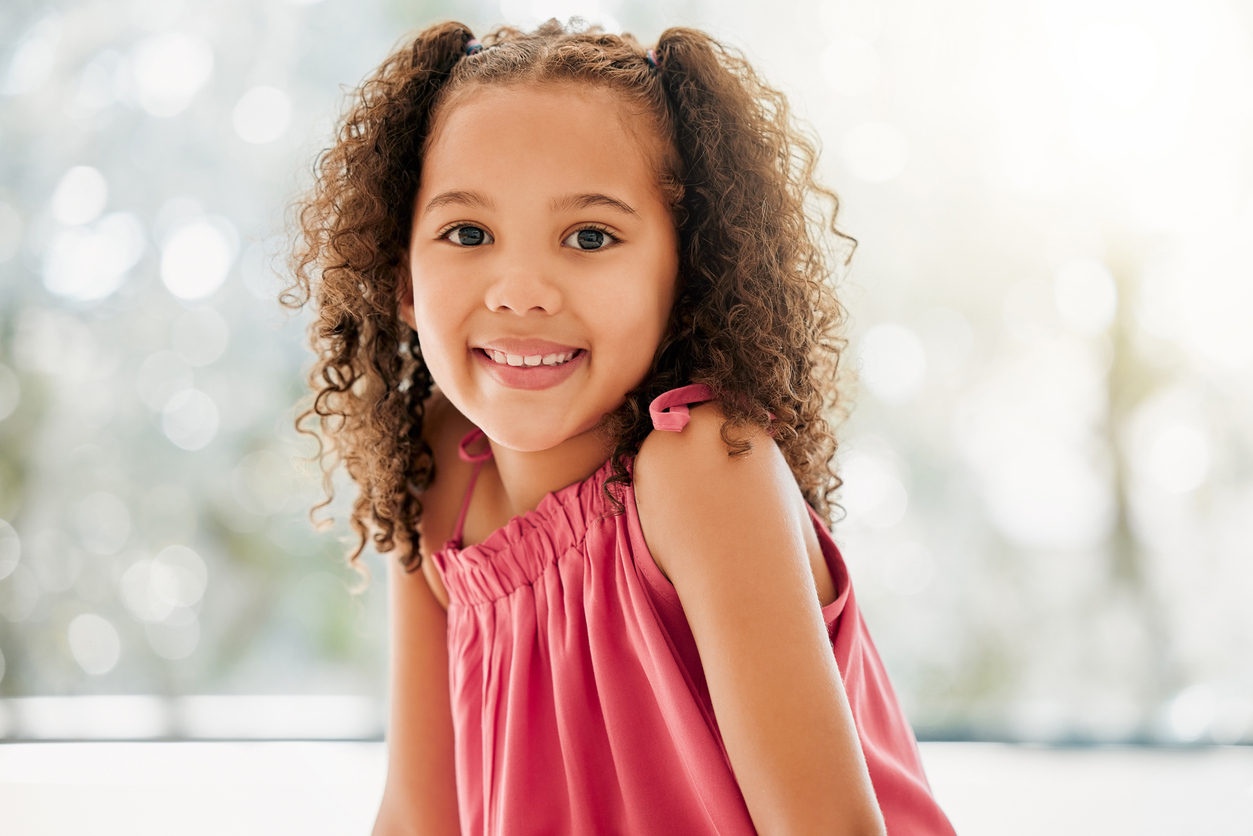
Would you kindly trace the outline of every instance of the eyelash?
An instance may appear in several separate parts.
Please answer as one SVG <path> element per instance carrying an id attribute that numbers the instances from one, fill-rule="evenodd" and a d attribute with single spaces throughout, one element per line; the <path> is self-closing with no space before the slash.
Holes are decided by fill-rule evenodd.
<path id="1" fill-rule="evenodd" d="M 621 243 L 622 239 L 611 231 L 606 225 L 595 223 L 588 223 L 571 230 L 562 240 L 583 230 L 594 230 L 604 233 L 615 245 Z M 446 240 L 450 234 L 460 228 L 471 226 L 481 229 L 483 228 L 471 222 L 458 221 L 445 226 L 436 234 L 436 240 Z"/>
<path id="2" fill-rule="evenodd" d="M 436 234 L 436 240 L 447 237 L 450 233 L 461 227 L 474 226 L 479 226 L 471 222 L 460 221 L 449 224 L 441 228 Z"/>

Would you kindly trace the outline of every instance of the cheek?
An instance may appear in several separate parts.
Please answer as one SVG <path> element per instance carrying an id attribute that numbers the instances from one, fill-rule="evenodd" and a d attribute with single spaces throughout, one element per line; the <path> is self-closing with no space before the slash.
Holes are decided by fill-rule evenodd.
<path id="1" fill-rule="evenodd" d="M 431 281 L 428 277 L 414 274 L 414 316 L 419 340 L 424 357 L 433 374 L 444 368 L 452 355 L 459 353 L 460 338 L 458 326 L 465 316 L 458 306 L 464 306 L 464 300 L 459 298 L 461 294 L 450 292 L 450 287 L 455 287 L 455 283 Z"/>
<path id="2" fill-rule="evenodd" d="M 664 334 L 673 306 L 677 282 L 678 259 L 676 254 L 667 250 L 657 256 L 657 260 L 650 272 L 650 281 L 647 293 L 640 300 L 639 316 L 642 322 L 646 322 L 649 328 L 648 332 L 652 343 L 650 348 L 654 351 Z"/>
<path id="3" fill-rule="evenodd" d="M 600 295 L 596 301 L 606 334 L 611 336 L 619 355 L 614 361 L 623 364 L 623 371 L 638 376 L 646 371 L 664 334 L 672 305 L 674 285 L 674 275 L 662 269 L 651 273 L 647 281 L 639 283 L 623 283 Z"/>

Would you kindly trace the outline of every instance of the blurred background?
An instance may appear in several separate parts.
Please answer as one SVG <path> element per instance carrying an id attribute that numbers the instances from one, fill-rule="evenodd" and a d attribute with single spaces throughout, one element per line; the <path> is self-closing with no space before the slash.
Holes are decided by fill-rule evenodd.
<path id="1" fill-rule="evenodd" d="M 1247 0 L 1049 1 L 799 0 L 787 3 L 643 0 L 320 0 L 7 0 L 0 8 L 0 739 L 367 738 L 381 735 L 386 629 L 383 561 L 370 555 L 373 580 L 362 594 L 345 565 L 342 501 L 330 531 L 316 534 L 306 515 L 320 488 L 291 420 L 305 389 L 304 318 L 280 310 L 286 210 L 330 136 L 346 95 L 408 30 L 450 16 L 475 28 L 576 15 L 651 43 L 668 24 L 698 25 L 743 48 L 822 138 L 824 179 L 842 196 L 841 226 L 861 243 L 841 290 L 849 312 L 849 362 L 858 369 L 840 454 L 846 516 L 834 523 L 871 629 L 920 739 L 1064 743 L 1233 743 L 1253 741 L 1253 110 L 1253 4 Z"/>

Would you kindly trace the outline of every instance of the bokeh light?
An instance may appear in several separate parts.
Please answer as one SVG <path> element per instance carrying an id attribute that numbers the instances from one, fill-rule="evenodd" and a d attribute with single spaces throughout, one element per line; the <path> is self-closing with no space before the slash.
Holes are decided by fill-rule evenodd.
<path id="1" fill-rule="evenodd" d="M 276 302 L 289 277 L 290 207 L 353 88 L 405 31 L 439 18 L 462 18 L 480 35 L 491 25 L 578 16 L 652 41 L 667 24 L 705 26 L 740 47 L 813 129 L 823 149 L 817 175 L 840 194 L 839 226 L 859 241 L 836 286 L 849 312 L 838 471 L 844 482 L 834 531 L 895 687 L 921 735 L 1064 741 L 1250 742 L 1253 734 L 1253 470 L 1253 252 L 1245 243 L 1253 226 L 1253 50 L 1247 37 L 1248 3 L 1046 1 L 926 4 L 905 0 L 820 0 L 785 16 L 770 4 L 523 0 L 470 4 L 280 0 L 106 4 L 72 1 L 0 8 L 0 489 L 0 701 L 121 692 L 81 712 L 32 704 L 13 734 L 86 732 L 87 716 L 147 735 L 234 731 L 309 730 L 266 701 L 225 710 L 195 694 L 306 694 L 338 712 L 378 704 L 385 685 L 385 571 L 371 551 L 372 587 L 353 599 L 342 557 L 353 487 L 338 475 L 331 533 L 318 537 L 304 513 L 320 495 L 312 444 L 291 426 L 304 386 L 306 315 L 289 315 Z"/>
<path id="2" fill-rule="evenodd" d="M 883 323 L 870 328 L 861 340 L 859 354 L 861 380 L 876 397 L 887 403 L 903 403 L 918 393 L 925 379 L 927 365 L 925 345 L 912 330 L 898 323 Z"/>
<path id="3" fill-rule="evenodd" d="M 186 546 L 172 545 L 166 547 L 154 558 L 142 558 L 136 561 L 125 571 L 120 581 L 120 588 L 127 607 L 137 619 L 147 622 L 165 622 L 178 612 L 188 610 L 199 602 L 205 591 L 208 575 L 205 563 L 196 552 Z"/>
<path id="4" fill-rule="evenodd" d="M 201 636 L 199 619 L 192 609 L 185 607 L 175 607 L 164 619 L 147 622 L 144 626 L 146 638 L 156 655 L 166 660 L 178 660 L 187 658 L 197 649 Z"/>
<path id="5" fill-rule="evenodd" d="M 118 661 L 121 650 L 119 635 L 114 627 L 108 620 L 92 613 L 85 613 L 76 617 L 70 622 L 67 633 L 68 643 L 74 658 L 84 671 L 92 675 L 102 675 L 112 670 Z"/>
<path id="6" fill-rule="evenodd" d="M 3 94 L 11 96 L 27 95 L 40 89 L 48 79 L 54 67 L 55 53 L 61 34 L 60 20 L 54 12 L 44 16 L 27 31 L 17 43 L 3 80 Z"/>
<path id="7" fill-rule="evenodd" d="M 6 578 L 17 568 L 21 555 L 21 542 L 16 530 L 6 521 L 0 518 L 0 580 Z"/>
<path id="8" fill-rule="evenodd" d="M 183 389 L 172 396 L 162 409 L 162 428 L 167 438 L 176 446 L 189 451 L 199 450 L 208 445 L 216 435 L 220 422 L 218 408 L 210 396 L 198 389 Z"/>
<path id="9" fill-rule="evenodd" d="M 67 171 L 58 184 L 52 196 L 52 214 L 58 222 L 70 226 L 88 223 L 98 217 L 106 206 L 108 194 L 108 185 L 103 175 L 96 169 L 89 166 L 75 166 Z"/>
<path id="10" fill-rule="evenodd" d="M 844 482 L 841 493 L 841 500 L 851 523 L 857 523 L 877 529 L 891 528 L 904 517 L 909 503 L 908 491 L 891 462 L 869 453 L 853 452 L 842 462 L 841 472 Z"/>
<path id="11" fill-rule="evenodd" d="M 291 106 L 290 101 L 284 92 L 273 87 L 261 86 L 247 91 L 236 104 L 232 113 L 232 120 L 237 135 L 246 142 L 254 144 L 263 144 L 272 142 L 282 136 L 289 124 L 291 115 Z"/>
<path id="12" fill-rule="evenodd" d="M 198 36 L 175 31 L 154 35 L 141 42 L 133 51 L 131 62 L 140 102 L 145 110 L 157 117 L 171 117 L 185 109 L 193 97 L 212 77 L 215 63 L 212 49 L 204 39 Z"/>
<path id="13" fill-rule="evenodd" d="M 40 594 L 39 582 L 32 571 L 25 566 L 18 564 L 0 584 L 0 614 L 9 622 L 17 624 L 27 620 L 39 602 Z"/>
<path id="14" fill-rule="evenodd" d="M 73 300 L 88 301 L 106 298 L 120 287 L 128 271 L 137 264 L 145 249 L 145 237 L 141 222 L 130 212 L 117 212 L 106 216 L 89 227 L 73 227 L 59 232 L 51 242 L 44 266 L 44 285 L 52 293 Z"/>
<path id="15" fill-rule="evenodd" d="M 161 278 L 171 293 L 181 299 L 193 300 L 209 296 L 221 287 L 229 272 L 234 258 L 230 236 L 222 230 L 222 223 L 216 224 L 209 220 L 196 220 L 171 232 L 163 245 L 161 261 Z"/>
<path id="16" fill-rule="evenodd" d="M 1198 684 L 1185 689 L 1172 700 L 1169 707 L 1169 727 L 1178 741 L 1186 743 L 1196 742 L 1206 733 L 1215 718 L 1216 710 L 1216 697 L 1212 688 L 1207 684 Z"/>

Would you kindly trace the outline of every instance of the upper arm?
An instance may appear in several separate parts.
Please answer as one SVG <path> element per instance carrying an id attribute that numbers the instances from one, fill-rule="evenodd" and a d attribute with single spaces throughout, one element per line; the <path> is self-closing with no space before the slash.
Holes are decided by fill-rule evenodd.
<path id="1" fill-rule="evenodd" d="M 459 830 L 454 762 L 453 728 L 449 691 L 446 615 L 427 582 L 419 573 L 406 573 L 396 560 L 389 561 L 389 611 L 391 636 L 387 776 L 383 799 L 374 830 L 375 836 L 401 836 L 407 834 L 457 834 Z"/>
<path id="2" fill-rule="evenodd" d="M 653 433 L 643 444 L 635 465 L 635 490 L 641 525 L 653 557 L 675 586 L 697 644 L 716 717 L 731 763 L 757 829 L 763 833 L 881 833 L 883 825 L 815 592 L 805 532 L 812 526 L 787 463 L 769 435 L 757 431 L 750 454 L 730 458 L 720 436 L 722 414 L 714 405 L 692 409 L 692 420 L 681 433 Z"/>
<path id="3" fill-rule="evenodd" d="M 406 836 L 410 834 L 457 834 L 459 830 L 454 762 L 454 740 L 449 688 L 449 660 L 447 648 L 446 596 L 429 554 L 445 526 L 444 489 L 448 478 L 424 492 L 424 511 L 421 523 L 423 562 L 421 572 L 406 572 L 396 558 L 388 559 L 390 662 L 387 781 L 374 832 L 378 836 Z M 440 467 L 446 445 L 443 436 L 456 430 L 454 417 L 446 413 L 452 407 L 437 394 L 428 403 L 426 435 L 435 452 L 437 477 L 449 475 Z"/>

